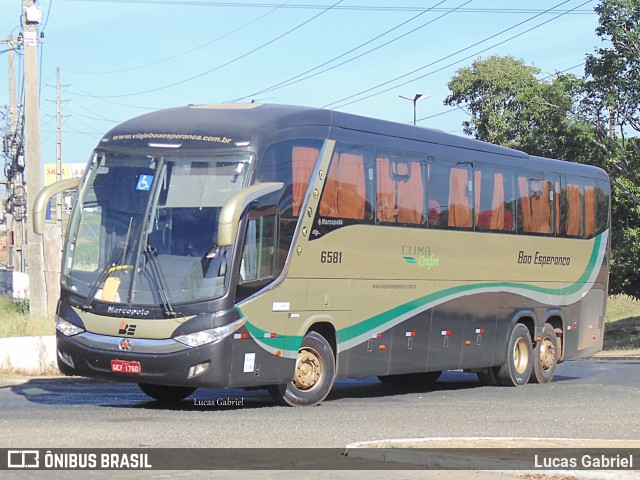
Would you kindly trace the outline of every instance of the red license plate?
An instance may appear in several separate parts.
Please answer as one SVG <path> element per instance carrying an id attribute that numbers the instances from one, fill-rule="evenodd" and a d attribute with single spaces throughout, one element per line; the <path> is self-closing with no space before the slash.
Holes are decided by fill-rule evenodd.
<path id="1" fill-rule="evenodd" d="M 141 366 L 140 362 L 134 361 L 111 360 L 111 371 L 115 373 L 141 374 Z"/>

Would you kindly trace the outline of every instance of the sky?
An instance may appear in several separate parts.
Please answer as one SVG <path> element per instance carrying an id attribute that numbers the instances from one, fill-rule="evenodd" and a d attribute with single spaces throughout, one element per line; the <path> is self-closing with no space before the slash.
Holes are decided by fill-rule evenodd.
<path id="1" fill-rule="evenodd" d="M 468 116 L 462 109 L 444 106 L 448 83 L 457 70 L 490 55 L 510 55 L 540 69 L 539 79 L 564 71 L 583 76 L 585 57 L 603 44 L 595 32 L 599 20 L 593 9 L 599 2 L 580 0 L 329 0 L 262 0 L 246 1 L 183 0 L 37 0 L 43 13 L 39 31 L 45 36 L 38 55 L 39 67 L 42 163 L 56 162 L 56 68 L 60 69 L 62 89 L 62 158 L 64 163 L 85 162 L 103 134 L 122 121 L 158 109 L 183 105 L 246 101 L 322 107 L 404 123 L 413 121 L 413 102 L 400 97 L 422 93 L 424 97 L 416 103 L 418 125 L 462 135 L 462 123 Z M 22 0 L 0 0 L 0 41 L 21 32 Z M 6 44 L 1 43 L 0 52 L 0 130 L 7 125 L 4 108 L 9 102 Z M 17 57 L 18 93 L 22 94 L 22 55 Z"/>

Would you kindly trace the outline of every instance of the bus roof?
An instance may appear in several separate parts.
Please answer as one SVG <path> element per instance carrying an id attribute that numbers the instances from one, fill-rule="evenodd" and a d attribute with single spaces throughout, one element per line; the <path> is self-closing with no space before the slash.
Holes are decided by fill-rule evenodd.
<path id="1" fill-rule="evenodd" d="M 503 157 L 504 161 L 528 168 L 533 166 L 529 160 L 535 158 L 535 169 L 549 169 L 584 175 L 588 166 L 565 162 L 560 168 L 556 160 L 530 156 L 523 152 L 466 137 L 451 134 L 435 129 L 420 127 L 324 109 L 287 105 L 249 103 L 245 104 L 225 104 L 191 105 L 159 110 L 126 121 L 106 133 L 100 141 L 99 148 L 130 149 L 168 148 L 195 149 L 243 146 L 272 136 L 275 132 L 303 127 L 308 132 L 315 127 L 325 135 L 333 129 L 340 129 L 430 144 L 491 154 Z M 588 175 L 606 178 L 606 174 L 596 166 Z"/>

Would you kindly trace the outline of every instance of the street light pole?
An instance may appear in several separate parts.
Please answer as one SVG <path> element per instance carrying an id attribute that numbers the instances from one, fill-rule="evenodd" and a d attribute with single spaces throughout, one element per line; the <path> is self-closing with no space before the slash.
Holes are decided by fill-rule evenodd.
<path id="1" fill-rule="evenodd" d="M 413 125 L 416 125 L 416 109 L 417 111 L 416 105 L 417 101 L 421 99 L 426 99 L 430 97 L 431 96 L 425 96 L 424 97 L 422 93 L 417 93 L 412 97 L 408 97 L 403 95 L 399 95 L 399 97 L 413 102 Z"/>

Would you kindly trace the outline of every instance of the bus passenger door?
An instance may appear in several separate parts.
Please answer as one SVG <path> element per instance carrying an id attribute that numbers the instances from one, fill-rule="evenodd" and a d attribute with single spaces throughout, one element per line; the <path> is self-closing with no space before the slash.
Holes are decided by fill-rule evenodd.
<path id="1" fill-rule="evenodd" d="M 234 336 L 232 378 L 232 384 L 248 385 L 252 383 L 262 384 L 280 380 L 290 373 L 293 367 L 282 361 L 286 340 L 286 325 L 285 318 L 290 308 L 290 302 L 285 302 L 276 297 L 273 290 L 265 289 L 276 277 L 278 217 L 276 209 L 270 208 L 250 210 L 242 248 L 242 254 L 237 277 L 236 302 L 246 320 L 246 332 L 240 331 Z"/>

